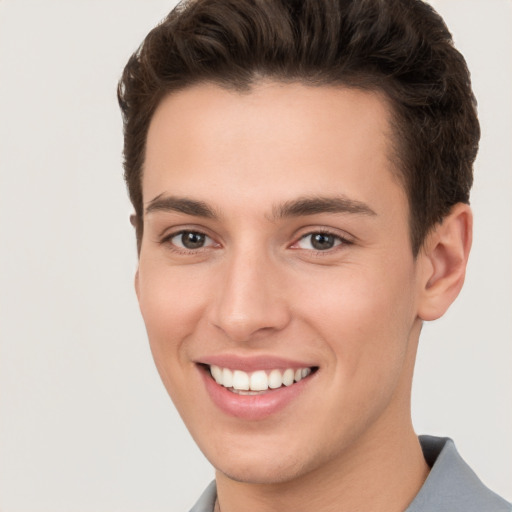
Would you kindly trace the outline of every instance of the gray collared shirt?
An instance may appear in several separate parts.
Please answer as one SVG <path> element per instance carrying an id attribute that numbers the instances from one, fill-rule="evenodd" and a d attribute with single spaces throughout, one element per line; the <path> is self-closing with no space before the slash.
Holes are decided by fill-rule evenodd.
<path id="1" fill-rule="evenodd" d="M 458 453 L 452 440 L 448 438 L 441 438 L 430 436 L 419 436 L 425 459 L 431 468 L 429 476 L 411 504 L 404 512 L 512 512 L 512 505 L 487 488 L 479 479 Z M 190 512 L 213 512 L 216 498 L 216 484 L 212 481 Z"/>

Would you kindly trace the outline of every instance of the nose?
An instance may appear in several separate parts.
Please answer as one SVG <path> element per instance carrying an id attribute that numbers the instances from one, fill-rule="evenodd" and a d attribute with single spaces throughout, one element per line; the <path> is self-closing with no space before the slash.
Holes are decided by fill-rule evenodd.
<path id="1" fill-rule="evenodd" d="M 276 332 L 283 329 L 290 322 L 290 311 L 287 305 L 283 275 L 278 266 L 267 254 L 250 254 L 246 252 L 234 254 L 223 262 L 222 270 L 217 277 L 220 284 L 210 309 L 210 322 L 219 329 L 231 340 L 235 342 L 247 342 L 255 339 L 262 335 Z"/>

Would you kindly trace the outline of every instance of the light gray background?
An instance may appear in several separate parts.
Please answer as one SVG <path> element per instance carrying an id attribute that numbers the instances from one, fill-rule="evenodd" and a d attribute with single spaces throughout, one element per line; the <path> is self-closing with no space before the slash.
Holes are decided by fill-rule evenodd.
<path id="1" fill-rule="evenodd" d="M 0 510 L 4 512 L 186 511 L 214 474 L 181 424 L 154 369 L 132 287 L 136 258 L 132 231 L 127 219 L 131 211 L 121 177 L 121 123 L 115 96 L 116 83 L 124 63 L 149 29 L 170 10 L 173 2 L 158 0 L 33 0 L 0 0 L 0 331 Z M 453 436 L 464 457 L 490 487 L 512 500 L 512 188 L 511 175 L 512 153 L 512 2 L 504 0 L 440 0 L 434 3 L 445 17 L 472 70 L 483 131 L 472 204 L 475 212 L 475 242 L 465 289 L 444 319 L 424 327 L 414 389 L 414 420 L 418 432 Z"/>

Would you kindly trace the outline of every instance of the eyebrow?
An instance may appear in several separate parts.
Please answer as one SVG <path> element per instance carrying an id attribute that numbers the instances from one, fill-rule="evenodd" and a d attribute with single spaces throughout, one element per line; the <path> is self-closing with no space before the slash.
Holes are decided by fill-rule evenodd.
<path id="1" fill-rule="evenodd" d="M 303 197 L 293 200 L 287 201 L 279 205 L 273 206 L 271 219 L 275 220 L 292 217 L 296 217 L 314 215 L 324 213 L 345 213 L 362 215 L 375 216 L 376 214 L 368 205 L 363 202 L 342 196 L 336 196 L 334 197 Z M 205 202 L 184 197 L 168 196 L 161 194 L 151 200 L 144 212 L 147 214 L 157 211 L 172 212 L 177 212 L 192 216 L 214 219 L 220 218 L 218 213 Z"/>
<path id="2" fill-rule="evenodd" d="M 279 219 L 289 217 L 295 217 L 312 215 L 324 213 L 344 213 L 373 216 L 378 215 L 368 205 L 363 202 L 342 196 L 336 196 L 332 197 L 304 197 L 286 202 L 273 208 L 273 219 Z"/>
<path id="3" fill-rule="evenodd" d="M 209 206 L 205 202 L 191 199 L 173 196 L 165 196 L 161 194 L 150 201 L 145 210 L 145 213 L 148 214 L 156 211 L 173 212 L 177 212 L 192 216 L 208 218 L 217 218 L 218 216 L 216 212 Z"/>

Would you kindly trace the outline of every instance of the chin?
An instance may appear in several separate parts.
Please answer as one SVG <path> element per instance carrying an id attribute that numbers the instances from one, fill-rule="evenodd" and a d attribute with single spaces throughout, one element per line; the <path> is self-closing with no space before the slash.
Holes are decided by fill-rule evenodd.
<path id="1" fill-rule="evenodd" d="M 298 463 L 292 464 L 282 463 L 278 463 L 274 460 L 263 464 L 259 461 L 248 461 L 242 464 L 239 460 L 235 463 L 226 463 L 215 466 L 216 470 L 220 472 L 230 479 L 242 483 L 266 485 L 275 484 L 281 484 L 295 480 L 305 473 L 305 468 Z"/>
<path id="2" fill-rule="evenodd" d="M 220 445 L 224 448 L 220 451 L 203 450 L 203 452 L 215 469 L 230 479 L 239 482 L 254 484 L 282 484 L 296 479 L 314 470 L 315 466 L 314 460 L 309 460 L 309 455 L 307 451 L 296 446 L 288 445 L 284 442 L 277 447 L 273 443 L 263 444 L 256 439 L 252 447 L 245 446 L 243 450 L 233 445 L 228 449 L 224 443 Z"/>

